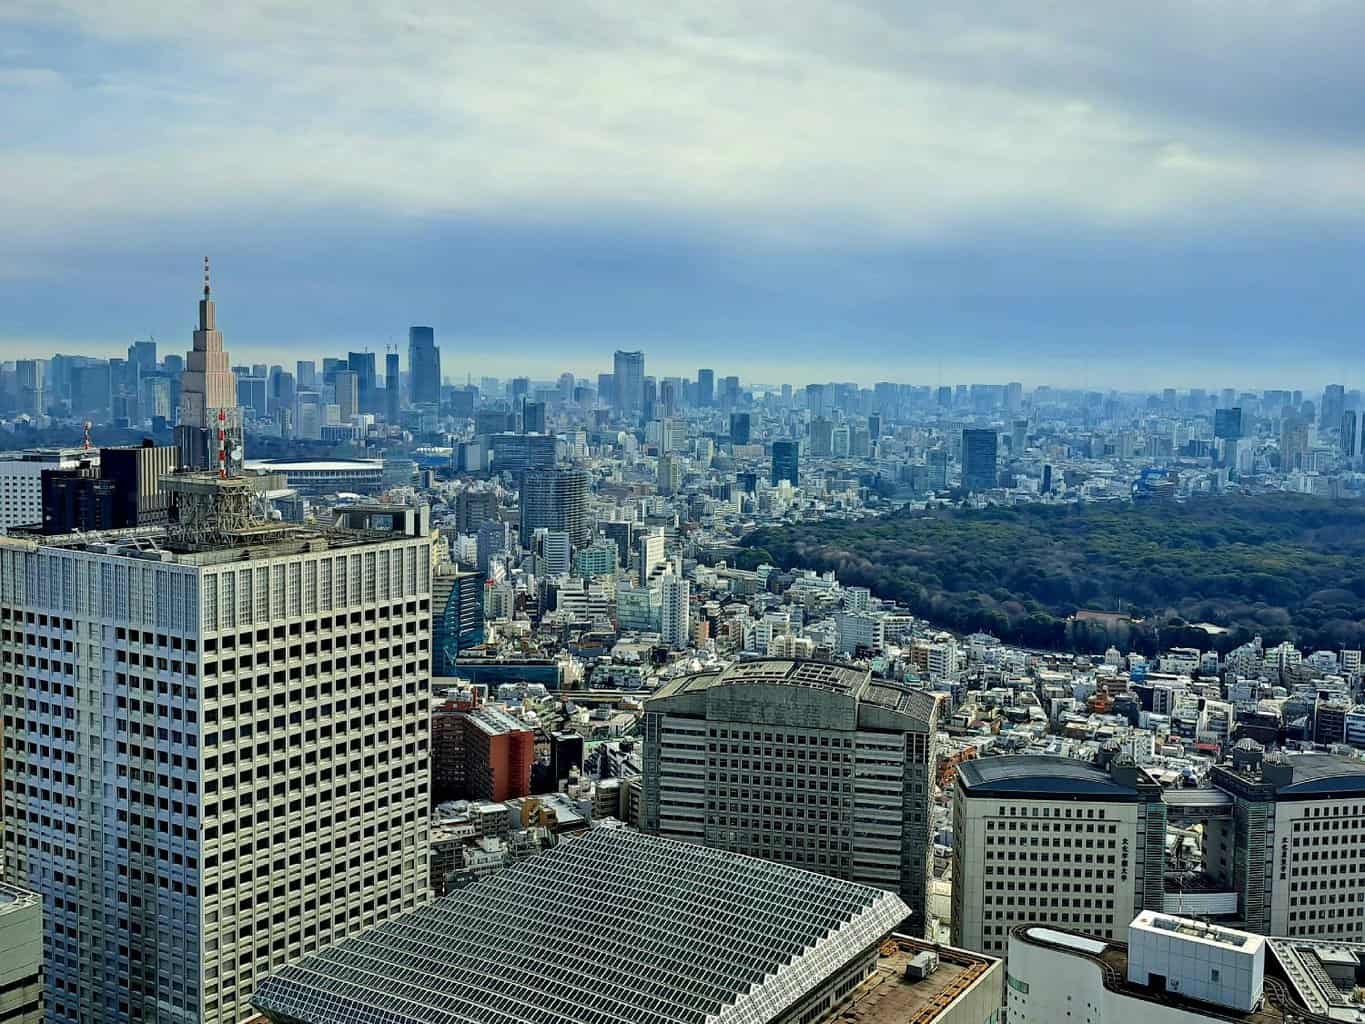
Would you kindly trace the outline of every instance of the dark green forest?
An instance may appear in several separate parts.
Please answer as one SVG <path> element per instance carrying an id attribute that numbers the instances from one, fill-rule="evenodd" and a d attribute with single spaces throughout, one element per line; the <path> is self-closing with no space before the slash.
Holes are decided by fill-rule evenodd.
<path id="1" fill-rule="evenodd" d="M 745 537 L 746 562 L 835 571 L 843 584 L 868 586 L 879 597 L 901 601 L 920 617 L 957 631 L 985 630 L 1005 640 L 1031 647 L 1101 651 L 1110 643 L 1148 653 L 1175 645 L 1225 650 L 1260 634 L 1268 645 L 1288 638 L 1305 649 L 1365 646 L 1365 505 L 1297 495 L 1215 497 L 1183 503 L 1113 503 L 900 511 L 880 519 L 855 523 L 831 521 L 761 529 Z M 1125 613 L 1136 621 L 1119 625 L 1070 621 L 1080 609 Z M 1212 623 L 1229 631 L 1215 636 L 1193 623 Z"/>

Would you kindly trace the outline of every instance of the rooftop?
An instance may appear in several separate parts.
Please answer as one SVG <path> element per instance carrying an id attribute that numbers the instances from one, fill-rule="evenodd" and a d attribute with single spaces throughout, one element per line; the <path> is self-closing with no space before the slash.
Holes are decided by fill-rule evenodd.
<path id="1" fill-rule="evenodd" d="M 1059 950 L 1095 963 L 1101 971 L 1105 988 L 1136 1000 L 1180 1009 L 1213 1021 L 1227 1021 L 1254 1024 L 1329 1024 L 1330 1019 L 1303 1005 L 1284 978 L 1271 974 L 1271 960 L 1267 957 L 1263 1000 L 1255 1009 L 1245 1012 L 1229 1007 L 1194 999 L 1167 991 L 1158 991 L 1128 980 L 1128 943 L 1066 930 L 1020 924 L 1011 931 L 1011 939 Z M 1277 940 L 1268 940 L 1271 950 Z M 1340 1018 L 1351 1022 L 1357 1018 Z"/>
<path id="2" fill-rule="evenodd" d="M 1088 762 L 1068 757 L 1041 755 L 1001 755 L 974 759 L 958 765 L 957 774 L 962 788 L 974 796 L 1050 796 L 1087 797 L 1131 803 L 1142 798 L 1137 789 L 1116 781 L 1108 771 Z"/>
<path id="3" fill-rule="evenodd" d="M 883 939 L 909 912 L 903 901 L 888 892 L 742 856 L 615 829 L 599 829 L 285 968 L 260 985 L 252 1004 L 272 1020 L 294 1024 L 346 1024 L 363 1019 L 398 1024 L 475 1020 L 489 1024 L 631 1021 L 635 1024 L 753 1024 L 774 1019 L 850 960 Z"/>
<path id="4" fill-rule="evenodd" d="M 0 882 L 0 915 L 18 911 L 41 904 L 41 896 L 28 890 Z"/>
<path id="5" fill-rule="evenodd" d="M 851 994 L 852 1004 L 842 1009 L 836 1019 L 864 1024 L 905 1024 L 913 1021 L 922 1024 L 932 1024 L 953 1001 L 983 980 L 992 967 L 1002 962 L 983 954 L 939 946 L 910 937 L 896 935 L 884 945 L 874 973 Z M 937 969 L 921 980 L 912 980 L 906 977 L 906 967 L 916 956 L 925 951 L 937 953 L 939 964 Z"/>
<path id="6" fill-rule="evenodd" d="M 1272 956 L 1279 966 L 1298 1003 L 1314 1013 L 1332 1020 L 1360 1024 L 1365 1021 L 1365 1005 L 1352 1000 L 1356 965 L 1365 955 L 1365 943 L 1306 939 L 1270 938 L 1265 941 Z"/>

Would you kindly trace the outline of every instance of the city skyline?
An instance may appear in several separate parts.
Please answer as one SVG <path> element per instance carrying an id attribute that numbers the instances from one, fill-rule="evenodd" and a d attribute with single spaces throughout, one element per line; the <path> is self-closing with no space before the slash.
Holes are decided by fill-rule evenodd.
<path id="1" fill-rule="evenodd" d="M 1061 383 L 1169 385 L 1233 366 L 1246 386 L 1272 386 L 1287 376 L 1344 377 L 1364 320 L 1359 295 L 1361 75 L 1351 47 L 1365 14 L 1341 4 L 1290 10 L 1152 11 L 1112 20 L 1078 3 L 1039 13 L 1008 2 L 981 14 L 873 4 L 832 13 L 800 4 L 773 20 L 758 12 L 651 13 L 649 21 L 605 3 L 499 17 L 372 5 L 316 27 L 290 13 L 247 4 L 226 20 L 187 7 L 176 17 L 135 5 L 111 13 L 58 4 L 9 11 L 1 90 L 9 116 L 2 184 L 17 197 L 0 250 L 0 346 L 21 357 L 181 336 L 183 274 L 208 238 L 234 313 L 227 326 L 242 356 L 398 344 L 410 323 L 432 324 L 448 343 L 452 370 L 513 372 L 512 356 L 596 367 L 617 348 L 729 366 L 751 379 L 820 379 L 981 380 L 985 369 L 1033 384 L 1044 369 Z"/>

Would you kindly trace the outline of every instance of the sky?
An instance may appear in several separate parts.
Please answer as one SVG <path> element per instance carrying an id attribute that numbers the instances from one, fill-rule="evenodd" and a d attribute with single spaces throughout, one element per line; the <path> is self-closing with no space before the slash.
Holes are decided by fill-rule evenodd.
<path id="1" fill-rule="evenodd" d="M 1111 387 L 1353 385 L 1365 324 L 1365 60 L 1365 3 L 1303 0 L 990 0 L 964 5 L 901 0 L 649 4 L 588 0 L 547 3 L 263 2 L 4 0 L 0 15 L 0 358 L 118 351 L 150 334 L 169 352 L 188 346 L 203 255 L 212 257 L 220 326 L 234 361 L 278 362 L 405 343 L 408 324 L 433 325 L 449 376 L 594 374 L 609 369 L 614 348 L 645 349 L 647 373 L 692 375 L 700 365 L 756 381 L 1026 382 Z"/>

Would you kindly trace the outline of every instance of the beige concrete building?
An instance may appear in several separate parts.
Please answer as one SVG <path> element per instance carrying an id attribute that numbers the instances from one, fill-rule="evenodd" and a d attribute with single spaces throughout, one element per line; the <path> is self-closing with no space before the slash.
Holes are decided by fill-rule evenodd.
<path id="1" fill-rule="evenodd" d="M 417 905 L 426 898 L 430 644 L 431 540 L 422 535 L 262 524 L 200 505 L 194 533 L 157 527 L 98 534 L 0 539 L 0 690 L 7 720 L 3 764 L 5 877 L 42 893 L 47 906 L 45 962 L 48 1019 L 86 1024 L 142 1021 L 237 1024 L 258 981 L 273 969 Z M 187 498 L 246 483 L 198 476 Z"/>
<path id="2" fill-rule="evenodd" d="M 1105 937 L 1121 936 L 1137 911 L 1162 908 L 1166 816 L 1160 786 L 1124 756 L 1107 770 L 1073 759 L 1032 755 L 988 757 L 958 765 L 955 795 L 951 944 L 1003 957 L 1013 925 L 1044 924 L 1077 929 Z"/>

